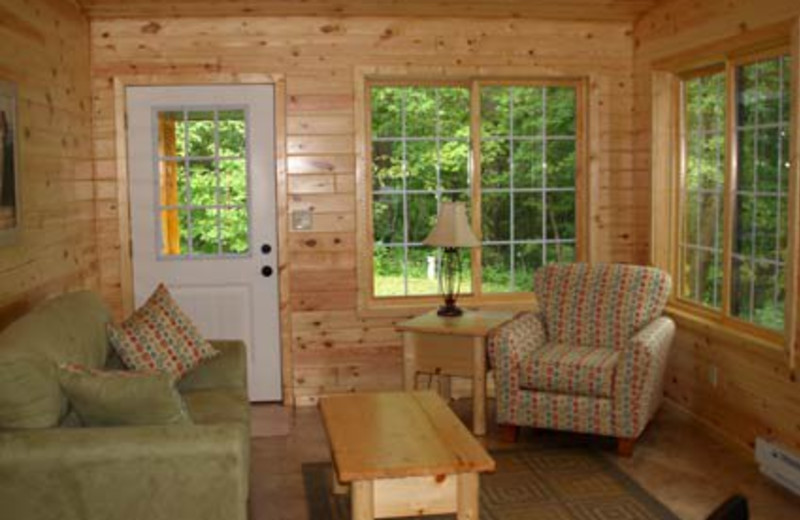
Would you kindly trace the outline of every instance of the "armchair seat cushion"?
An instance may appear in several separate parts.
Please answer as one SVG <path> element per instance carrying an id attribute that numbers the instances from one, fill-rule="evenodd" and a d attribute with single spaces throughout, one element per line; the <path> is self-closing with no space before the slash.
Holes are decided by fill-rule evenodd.
<path id="1" fill-rule="evenodd" d="M 520 363 L 520 387 L 542 392 L 607 398 L 612 396 L 614 379 L 619 353 L 611 348 L 583 348 L 566 345 L 548 345 L 530 352 Z"/>

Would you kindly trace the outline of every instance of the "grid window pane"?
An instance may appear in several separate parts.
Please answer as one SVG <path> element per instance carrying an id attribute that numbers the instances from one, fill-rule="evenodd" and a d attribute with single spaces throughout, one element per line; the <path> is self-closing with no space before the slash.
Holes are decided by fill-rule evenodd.
<path id="1" fill-rule="evenodd" d="M 246 110 L 230 108 L 216 108 L 207 110 L 166 110 L 158 113 L 158 134 L 159 210 L 160 256 L 181 256 L 189 258 L 203 256 L 248 254 L 249 250 L 249 229 L 246 140 Z"/>
<path id="2" fill-rule="evenodd" d="M 219 154 L 220 157 L 244 157 L 246 152 L 246 137 L 245 114 L 243 110 L 229 110 L 218 112 Z"/>
<path id="3" fill-rule="evenodd" d="M 736 73 L 737 138 L 739 142 L 737 153 L 736 202 L 734 209 L 734 224 L 732 288 L 732 315 L 771 329 L 782 330 L 785 294 L 784 274 L 787 248 L 787 209 L 788 185 L 787 153 L 790 115 L 788 108 L 787 78 L 790 74 L 789 57 L 785 56 L 756 62 L 738 67 Z"/>
<path id="4" fill-rule="evenodd" d="M 509 192 L 483 192 L 482 197 L 482 234 L 484 241 L 494 242 L 501 241 L 507 241 L 511 239 L 511 218 L 513 214 L 511 208 L 511 198 Z"/>
<path id="5" fill-rule="evenodd" d="M 216 132 L 215 115 L 214 111 L 190 111 L 186 114 L 187 120 L 187 148 L 189 156 L 193 157 L 214 158 L 216 151 Z"/>
<path id="6" fill-rule="evenodd" d="M 402 194 L 386 194 L 382 195 L 378 194 L 373 197 L 372 214 L 373 212 L 373 228 L 374 240 L 376 247 L 380 244 L 389 244 L 402 245 L 405 241 L 403 198 Z"/>
<path id="7" fill-rule="evenodd" d="M 221 251 L 227 254 L 244 254 L 248 252 L 249 248 L 248 229 L 247 224 L 248 220 L 247 207 L 234 207 L 230 208 L 220 209 Z"/>
<path id="8" fill-rule="evenodd" d="M 681 235 L 679 241 L 680 255 L 678 292 L 680 296 L 708 307 L 720 308 L 722 301 L 721 293 L 723 212 L 722 201 L 725 171 L 725 78 L 724 72 L 696 77 L 683 82 L 683 98 L 685 169 L 683 173 L 683 192 L 681 196 Z"/>
<path id="9" fill-rule="evenodd" d="M 402 296 L 432 294 L 438 293 L 438 272 L 440 264 L 437 250 L 420 245 L 435 224 L 439 202 L 443 200 L 468 200 L 470 192 L 469 154 L 470 116 L 469 89 L 462 87 L 414 87 L 374 86 L 370 88 L 371 106 L 371 138 L 373 186 L 374 296 Z M 469 272 L 465 271 L 461 291 L 470 290 Z"/>
<path id="10" fill-rule="evenodd" d="M 532 240 L 541 241 L 544 237 L 544 228 L 543 224 L 544 208 L 544 203 L 541 192 L 520 192 L 514 194 L 514 237 L 518 240 Z"/>
<path id="11" fill-rule="evenodd" d="M 404 249 L 402 246 L 398 247 L 392 247 L 375 244 L 373 251 L 373 282 L 374 294 L 377 296 L 402 296 L 406 294 L 404 272 Z"/>
<path id="12" fill-rule="evenodd" d="M 400 190 L 403 188 L 404 174 L 403 163 L 404 165 L 404 147 L 402 141 L 395 141 L 383 140 L 381 141 L 373 141 L 372 146 L 372 168 L 373 190 L 377 192 L 392 190 Z"/>
<path id="13" fill-rule="evenodd" d="M 482 246 L 482 288 L 484 292 L 498 293 L 499 292 L 509 292 L 513 291 L 513 286 L 511 274 L 512 267 L 511 256 L 511 246 L 507 245 L 500 245 L 496 246 Z"/>
<path id="14" fill-rule="evenodd" d="M 575 136 L 577 116 L 576 90 L 568 87 L 492 86 L 481 88 L 481 162 L 483 254 L 483 292 L 530 291 L 533 270 L 549 261 L 559 261 L 563 258 L 574 259 L 575 223 L 575 187 L 577 146 Z M 499 269 L 508 269 L 501 276 Z"/>
<path id="15" fill-rule="evenodd" d="M 499 138 L 487 138 L 481 140 L 481 186 L 485 188 L 505 188 L 509 187 L 510 177 L 510 168 L 512 163 L 511 154 L 512 145 L 510 140 Z M 523 171 L 523 175 L 527 176 L 532 168 L 530 165 L 530 158 L 528 157 L 523 161 L 526 161 Z"/>
<path id="16" fill-rule="evenodd" d="M 212 255 L 220 253 L 219 226 L 219 210 L 216 208 L 203 208 L 201 209 L 191 209 L 190 216 L 192 225 L 191 230 L 191 234 L 192 252 L 197 254 Z"/>

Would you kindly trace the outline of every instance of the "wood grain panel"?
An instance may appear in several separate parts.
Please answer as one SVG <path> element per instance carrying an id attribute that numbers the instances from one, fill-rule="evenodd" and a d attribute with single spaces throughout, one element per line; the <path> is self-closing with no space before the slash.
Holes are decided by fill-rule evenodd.
<path id="1" fill-rule="evenodd" d="M 681 319 L 668 371 L 667 396 L 740 443 L 751 446 L 758 435 L 775 438 L 795 448 L 800 448 L 800 384 L 789 368 L 785 353 L 746 338 L 724 333 L 711 327 L 699 327 L 690 319 Z M 638 177 L 644 181 L 649 178 L 651 159 L 655 159 L 654 172 L 663 172 L 663 159 L 651 152 L 651 109 L 663 85 L 653 84 L 653 66 L 670 61 L 691 59 L 699 49 L 732 39 L 769 39 L 772 25 L 800 17 L 800 4 L 795 0 L 743 0 L 735 2 L 716 0 L 697 2 L 690 0 L 674 0 L 659 6 L 638 21 L 635 26 L 636 51 L 635 58 L 635 165 Z M 662 224 L 652 231 L 662 237 L 671 237 L 663 205 L 654 204 L 656 222 Z M 669 265 L 665 245 L 660 239 L 652 250 L 653 261 L 660 265 Z M 660 177 L 654 185 L 663 191 L 668 188 Z M 717 386 L 712 385 L 710 372 L 717 370 Z M 669 195 L 653 192 L 653 198 Z M 663 142 L 663 135 L 657 135 L 659 142 Z"/>
<path id="2" fill-rule="evenodd" d="M 291 358 L 290 385 L 298 404 L 312 404 L 321 393 L 400 388 L 401 379 L 400 338 L 392 331 L 395 321 L 411 317 L 401 309 L 376 318 L 357 315 L 358 286 L 354 278 L 357 250 L 355 118 L 356 114 L 355 73 L 368 68 L 381 75 L 411 77 L 588 78 L 592 151 L 590 177 L 598 189 L 591 195 L 590 222 L 595 260 L 646 261 L 647 255 L 646 190 L 638 181 L 633 152 L 632 75 L 633 43 L 630 23 L 550 22 L 519 19 L 490 20 L 474 18 L 452 19 L 390 18 L 229 16 L 224 18 L 164 18 L 95 20 L 92 25 L 95 170 L 103 181 L 97 208 L 104 257 L 114 264 L 113 255 L 120 250 L 120 232 L 116 231 L 120 201 L 114 196 L 118 165 L 114 83 L 117 77 L 169 79 L 169 83 L 196 83 L 205 73 L 234 82 L 259 74 L 279 74 L 286 78 L 286 107 L 285 134 L 287 211 L 311 209 L 314 222 L 310 230 L 288 232 L 286 261 L 282 261 L 290 290 L 282 296 L 291 316 L 291 334 L 285 358 Z M 109 300 L 120 303 L 121 269 L 112 265 L 102 271 L 102 287 Z"/>
<path id="3" fill-rule="evenodd" d="M 168 2 L 158 2 L 154 0 L 78 0 L 92 18 L 187 16 L 235 17 L 240 16 L 382 16 L 442 17 L 459 16 L 490 18 L 541 18 L 575 20 L 632 21 L 656 4 L 656 0 L 571 0 L 567 2 L 560 0 L 483 0 L 466 2 L 462 0 L 405 0 L 401 2 L 394 0 L 307 0 L 301 2 L 289 0 L 233 0 L 221 3 L 207 0 L 172 0 Z M 339 30 L 336 24 L 328 24 L 321 30 L 333 34 Z"/>
<path id="4" fill-rule="evenodd" d="M 22 230 L 17 241 L 0 249 L 0 327 L 4 326 L 42 300 L 65 291 L 99 287 L 95 224 L 96 185 L 93 179 L 90 75 L 89 60 L 89 24 L 78 8 L 68 2 L 54 2 L 46 0 L 6 0 L 0 8 L 0 32 L 3 42 L 0 46 L 0 79 L 16 82 L 18 93 L 19 190 L 21 190 Z"/>

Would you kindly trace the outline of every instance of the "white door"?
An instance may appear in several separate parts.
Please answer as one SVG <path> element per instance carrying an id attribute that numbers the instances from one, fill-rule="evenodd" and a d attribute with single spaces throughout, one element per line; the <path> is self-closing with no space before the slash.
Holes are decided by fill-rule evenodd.
<path id="1" fill-rule="evenodd" d="M 127 88 L 129 179 L 135 301 L 137 306 L 145 301 L 158 284 L 163 282 L 207 339 L 243 339 L 248 347 L 249 398 L 253 401 L 281 400 L 281 374 L 276 235 L 274 114 L 274 90 L 268 85 L 228 86 L 132 87 Z"/>

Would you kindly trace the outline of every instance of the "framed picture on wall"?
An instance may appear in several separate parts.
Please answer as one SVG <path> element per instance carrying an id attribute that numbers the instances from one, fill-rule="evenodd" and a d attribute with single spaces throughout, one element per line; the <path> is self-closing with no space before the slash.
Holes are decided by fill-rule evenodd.
<path id="1" fill-rule="evenodd" d="M 15 241 L 20 224 L 19 185 L 19 160 L 17 123 L 17 91 L 15 83 L 0 81 L 0 244 L 5 244 Z"/>

